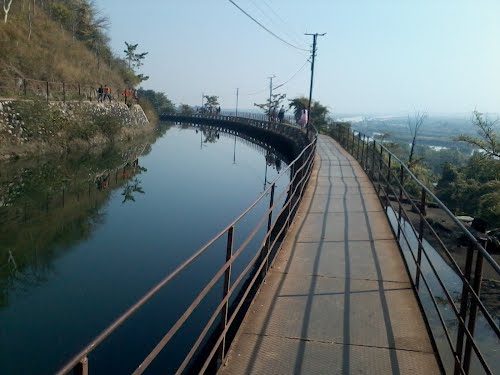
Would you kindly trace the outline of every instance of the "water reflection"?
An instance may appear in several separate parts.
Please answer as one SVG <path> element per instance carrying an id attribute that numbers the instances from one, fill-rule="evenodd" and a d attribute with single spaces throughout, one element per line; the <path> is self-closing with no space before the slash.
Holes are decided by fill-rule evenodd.
<path id="1" fill-rule="evenodd" d="M 172 128 L 151 147 L 148 143 L 126 148 L 110 149 L 83 155 L 70 154 L 67 158 L 44 159 L 3 165 L 0 169 L 0 328 L 0 361 L 2 373 L 51 374 L 154 285 L 173 270 L 249 206 L 262 191 L 263 185 L 283 173 L 287 159 L 266 142 L 218 128 L 186 125 Z M 170 287 L 162 291 L 116 334 L 112 340 L 92 355 L 92 370 L 101 373 L 130 373 L 168 324 L 173 324 L 225 260 L 225 243 L 221 243 L 192 265 L 192 272 L 176 279 Z M 165 355 L 155 362 L 164 372 L 171 373 L 197 336 L 220 298 L 222 287 L 217 288 Z M 267 197 L 237 227 L 234 247 L 238 247 L 268 209 L 269 201 Z M 236 276 L 255 254 L 264 235 L 260 231 L 233 269 Z M 283 204 L 276 198 L 286 191 L 286 182 L 281 182 L 276 188 L 275 204 Z M 288 181 L 288 172 L 282 179 Z M 119 354 L 121 359 L 112 361 Z"/>
<path id="2" fill-rule="evenodd" d="M 9 163 L 3 166 L 0 178 L 0 264 L 0 307 L 7 305 L 9 291 L 20 291 L 31 288 L 47 280 L 48 275 L 51 271 L 51 262 L 60 252 L 89 237 L 97 225 L 103 222 L 104 214 L 98 209 L 105 204 L 113 190 L 123 189 L 124 202 L 135 201 L 134 194 L 145 194 L 140 182 L 136 175 L 148 171 L 139 165 L 139 156 L 146 155 L 151 149 L 149 143 L 126 148 L 110 148 L 91 154 L 72 155 L 67 158 L 56 158 L 26 162 Z"/>

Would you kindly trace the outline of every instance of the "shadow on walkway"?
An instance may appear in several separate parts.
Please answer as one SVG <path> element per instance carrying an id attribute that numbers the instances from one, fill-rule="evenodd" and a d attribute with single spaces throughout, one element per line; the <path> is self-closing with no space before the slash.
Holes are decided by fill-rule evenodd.
<path id="1" fill-rule="evenodd" d="M 254 301 L 231 349 L 226 366 L 219 369 L 222 374 L 407 374 L 436 374 L 440 371 L 398 248 L 374 189 L 357 162 L 329 137 L 320 136 L 315 169 L 301 207 L 261 291 Z"/>

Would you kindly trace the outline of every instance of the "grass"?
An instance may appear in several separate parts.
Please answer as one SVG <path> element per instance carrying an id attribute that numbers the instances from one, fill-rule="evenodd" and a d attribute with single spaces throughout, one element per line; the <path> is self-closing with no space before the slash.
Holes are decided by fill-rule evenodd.
<path id="1" fill-rule="evenodd" d="M 115 88 L 115 92 L 126 86 L 118 68 L 109 65 L 109 61 L 100 61 L 99 66 L 95 53 L 87 48 L 83 42 L 73 39 L 72 35 L 51 19 L 38 7 L 34 18 L 31 39 L 27 40 L 29 31 L 26 9 L 22 10 L 20 1 L 14 1 L 7 24 L 0 20 L 0 77 L 18 77 L 57 82 L 76 82 L 98 84 L 98 83 L 107 84 Z"/>

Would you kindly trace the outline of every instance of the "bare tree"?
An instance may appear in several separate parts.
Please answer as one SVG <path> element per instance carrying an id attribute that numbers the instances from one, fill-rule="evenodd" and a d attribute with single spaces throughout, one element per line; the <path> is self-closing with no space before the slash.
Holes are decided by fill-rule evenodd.
<path id="1" fill-rule="evenodd" d="M 499 120 L 491 121 L 481 113 L 474 109 L 472 122 L 477 129 L 478 136 L 474 136 L 462 134 L 455 138 L 455 140 L 465 142 L 480 149 L 485 157 L 500 159 L 500 135 L 494 130 Z"/>
<path id="2" fill-rule="evenodd" d="M 34 12 L 34 3 L 33 6 L 33 13 L 32 15 L 31 7 L 31 3 L 29 3 L 28 6 L 28 30 L 29 28 L 28 35 L 28 41 L 32 40 L 31 39 L 32 31 L 33 18 Z"/>
<path id="3" fill-rule="evenodd" d="M 410 132 L 412 138 L 409 156 L 408 161 L 408 167 L 411 168 L 414 157 L 415 147 L 418 135 L 425 120 L 427 116 L 427 113 L 416 111 L 412 119 L 408 114 L 408 119 L 407 126 Z"/>
<path id="4" fill-rule="evenodd" d="M 4 16 L 4 23 L 7 23 L 8 19 L 8 15 L 12 4 L 13 0 L 3 0 L 3 4 Z"/>

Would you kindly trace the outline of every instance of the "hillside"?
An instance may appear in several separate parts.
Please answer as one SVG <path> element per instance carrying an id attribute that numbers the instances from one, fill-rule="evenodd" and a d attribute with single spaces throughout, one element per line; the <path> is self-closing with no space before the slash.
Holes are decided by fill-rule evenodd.
<path id="1" fill-rule="evenodd" d="M 87 0 L 13 0 L 6 23 L 0 20 L 0 80 L 19 77 L 56 82 L 76 82 L 90 84 L 106 84 L 116 87 L 123 87 L 136 84 L 138 79 L 125 60 L 113 55 L 109 46 L 106 30 L 109 24 L 107 19 L 101 16 L 92 3 Z"/>

